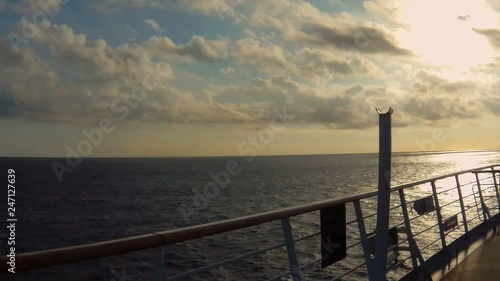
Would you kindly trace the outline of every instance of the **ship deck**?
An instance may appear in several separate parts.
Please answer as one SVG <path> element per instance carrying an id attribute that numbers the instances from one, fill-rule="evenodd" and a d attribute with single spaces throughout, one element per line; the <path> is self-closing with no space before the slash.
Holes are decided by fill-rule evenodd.
<path id="1" fill-rule="evenodd" d="M 492 237 L 486 240 L 483 244 L 478 247 L 452 270 L 441 279 L 444 281 L 459 281 L 480 280 L 484 281 L 495 280 L 500 280 L 500 237 L 494 234 Z"/>

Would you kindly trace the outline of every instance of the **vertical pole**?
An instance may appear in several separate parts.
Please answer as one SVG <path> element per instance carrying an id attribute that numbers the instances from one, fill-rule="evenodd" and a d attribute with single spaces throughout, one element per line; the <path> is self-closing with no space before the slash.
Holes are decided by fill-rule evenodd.
<path id="1" fill-rule="evenodd" d="M 281 219 L 282 227 L 284 235 L 286 248 L 287 248 L 287 253 L 289 261 L 290 270 L 292 278 L 293 281 L 301 281 L 301 277 L 299 268 L 298 263 L 296 252 L 294 245 L 294 241 L 290 223 L 289 218 L 283 218 L 285 219 Z"/>
<path id="2" fill-rule="evenodd" d="M 357 200 L 353 202 L 355 209 L 356 217 L 360 235 L 365 260 L 368 271 L 369 280 L 372 281 L 376 281 L 374 278 L 373 265 L 369 246 L 364 222 L 364 218 L 362 212 L 361 205 L 359 200 Z"/>
<path id="3" fill-rule="evenodd" d="M 465 233 L 468 233 L 468 224 L 466 216 L 465 208 L 464 204 L 463 197 L 461 189 L 461 185 L 459 180 L 459 176 L 457 174 L 455 177 L 457 186 L 457 190 L 459 198 L 461 209 L 463 221 Z"/>
<path id="4" fill-rule="evenodd" d="M 153 264 L 155 269 L 155 281 L 166 281 L 167 279 L 167 275 L 165 265 L 162 248 L 161 247 L 157 247 L 152 249 L 153 260 Z"/>
<path id="5" fill-rule="evenodd" d="M 379 117 L 379 162 L 378 185 L 377 221 L 376 236 L 375 276 L 375 280 L 386 280 L 387 253 L 389 241 L 389 218 L 390 196 L 391 162 L 391 116 L 393 112 L 391 107 L 386 113 L 382 113 L 378 108 L 377 110 Z"/>
<path id="6" fill-rule="evenodd" d="M 444 234 L 443 221 L 440 207 L 435 181 L 432 181 L 431 183 L 432 189 L 435 205 L 438 224 L 440 235 L 442 246 L 443 249 L 447 248 L 446 247 L 445 232 Z"/>

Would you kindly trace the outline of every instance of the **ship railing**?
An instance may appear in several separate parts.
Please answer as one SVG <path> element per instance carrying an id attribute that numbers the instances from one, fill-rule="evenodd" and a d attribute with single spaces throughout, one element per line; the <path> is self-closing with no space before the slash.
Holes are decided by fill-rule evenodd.
<path id="1" fill-rule="evenodd" d="M 350 280 L 369 279 L 373 272 L 374 258 L 372 238 L 375 234 L 370 227 L 376 219 L 377 190 L 336 198 L 209 223 L 125 238 L 76 246 L 18 254 L 15 258 L 17 274 L 53 267 L 68 264 L 122 255 L 145 250 L 151 251 L 151 256 L 143 260 L 152 266 L 149 280 L 185 280 L 208 279 L 221 273 L 216 271 L 232 272 L 241 279 L 266 280 Z M 500 207 L 499 185 L 500 165 L 491 165 L 476 169 L 463 171 L 397 186 L 391 188 L 390 227 L 397 230 L 398 238 L 389 250 L 396 249 L 399 255 L 388 268 L 388 274 L 400 277 L 421 266 L 431 257 L 451 243 L 485 221 L 497 215 Z M 181 250 L 184 243 L 215 237 L 229 241 L 232 233 L 258 241 L 259 229 L 265 229 L 274 234 L 274 240 L 266 236 L 261 239 L 270 241 L 252 244 L 251 249 L 242 253 L 236 250 L 234 255 L 199 267 L 179 272 L 179 266 L 174 263 L 172 253 Z M 335 251 L 336 247 L 320 242 L 319 211 L 340 205 L 346 205 L 346 258 L 322 269 L 321 264 L 324 259 L 320 250 Z M 414 208 L 416 202 L 422 203 L 423 198 L 430 198 L 432 208 L 420 214 Z M 7 272 L 9 257 L 3 256 L 0 260 L 3 272 Z M 272 261 L 280 264 L 266 267 L 264 255 L 270 255 Z M 197 250 L 202 251 L 203 243 L 193 251 L 193 260 Z M 457 222 L 451 227 L 447 226 L 451 218 Z M 252 272 L 245 272 L 249 264 L 254 266 Z M 281 253 L 282 259 L 277 258 Z"/>

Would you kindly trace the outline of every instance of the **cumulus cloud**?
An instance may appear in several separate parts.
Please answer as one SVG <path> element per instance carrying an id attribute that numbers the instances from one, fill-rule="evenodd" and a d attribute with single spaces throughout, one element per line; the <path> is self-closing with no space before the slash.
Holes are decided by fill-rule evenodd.
<path id="1" fill-rule="evenodd" d="M 428 121 L 438 121 L 449 120 L 453 118 L 470 119 L 480 117 L 484 112 L 483 102 L 484 97 L 474 95 L 475 91 L 478 86 L 478 82 L 474 81 L 450 81 L 441 77 L 436 73 L 422 69 L 414 73 L 414 79 L 409 88 L 409 94 L 403 103 L 402 109 L 412 115 Z"/>
<path id="2" fill-rule="evenodd" d="M 278 1 L 271 1 L 259 2 L 249 17 L 248 22 L 253 26 L 259 28 L 272 28 L 280 32 L 285 40 L 309 46 L 312 44 L 324 48 L 335 48 L 342 51 L 346 50 L 369 54 L 385 54 L 399 56 L 408 56 L 413 55 L 411 51 L 399 47 L 396 39 L 389 29 L 380 23 L 371 21 L 363 20 L 345 12 L 335 16 L 321 11 L 310 3 L 303 1 L 292 1 L 280 0 Z"/>
<path id="3" fill-rule="evenodd" d="M 167 61 L 188 59 L 193 60 L 216 60 L 220 54 L 219 45 L 224 47 L 225 43 L 208 41 L 200 37 L 193 37 L 187 44 L 177 45 L 167 38 L 154 37 L 138 44 L 124 44 L 113 48 L 103 39 L 91 41 L 83 34 L 77 34 L 67 26 L 52 25 L 42 32 L 36 32 L 32 40 L 50 51 L 50 59 L 42 59 L 33 48 L 25 46 L 17 53 L 8 46 L 6 40 L 1 41 L 7 51 L 0 54 L 0 61 L 3 66 L 0 72 L 0 102 L 4 115 L 23 117 L 34 120 L 62 122 L 81 122 L 82 119 L 97 118 L 110 115 L 113 102 L 118 99 L 125 103 L 129 98 L 127 93 L 135 86 L 141 84 L 148 70 L 161 68 L 161 79 L 168 85 L 173 78 L 173 68 Z M 164 90 L 156 89 L 141 110 L 134 111 L 130 118 L 161 120 L 176 122 L 200 122 L 205 116 L 207 122 L 222 121 L 221 115 L 226 116 L 231 115 L 233 120 L 245 119 L 244 115 L 213 102 L 208 99 L 202 102 L 190 94 L 169 86 Z M 215 112 L 202 113 L 207 109 L 213 109 Z M 178 110 L 178 104 L 183 104 L 182 111 Z"/>
<path id="4" fill-rule="evenodd" d="M 374 107 L 393 106 L 398 113 L 397 126 L 423 121 L 434 122 L 451 118 L 478 118 L 485 109 L 498 112 L 498 97 L 494 95 L 478 97 L 470 97 L 478 83 L 473 81 L 451 81 L 431 71 L 423 69 L 415 72 L 410 81 L 386 82 L 388 57 L 394 58 L 394 66 L 412 56 L 411 52 L 400 47 L 392 30 L 387 27 L 358 19 L 346 12 L 334 17 L 303 1 L 209 1 L 180 0 L 169 3 L 183 9 L 208 15 L 222 15 L 247 25 L 246 36 L 234 41 L 223 37 L 210 39 L 195 35 L 185 42 L 175 42 L 167 36 L 154 36 L 142 41 L 136 41 L 112 46 L 104 39 L 93 40 L 65 25 L 51 25 L 31 38 L 33 46 L 23 46 L 17 54 L 9 48 L 6 41 L 0 41 L 6 51 L 0 53 L 0 114 L 4 117 L 22 117 L 30 120 L 79 123 L 97 118 L 113 115 L 113 110 L 131 101 L 131 89 L 142 82 L 148 69 L 161 68 L 164 87 L 149 92 L 146 100 L 127 114 L 128 120 L 190 124 L 238 124 L 261 125 L 267 124 L 275 108 L 281 109 L 286 105 L 288 112 L 297 116 L 294 122 L 301 124 L 322 124 L 333 128 L 350 129 L 375 127 Z M 215 77 L 229 77 L 220 85 L 209 77 L 201 87 L 182 87 L 180 82 L 176 84 L 178 65 L 199 63 L 214 65 Z M 107 0 L 96 4 L 96 8 L 108 12 L 129 7 L 165 8 L 165 2 L 146 0 L 131 0 L 121 1 Z M 494 44 L 498 44 L 496 30 L 476 30 L 487 37 Z M 162 28 L 151 18 L 143 22 L 157 32 Z M 253 78 L 241 83 L 242 72 Z M 243 16 L 240 9 L 251 7 L 250 12 Z M 353 77 L 367 78 L 357 82 L 347 79 Z M 221 65 L 234 65 L 238 72 L 232 67 L 221 68 Z M 23 23 L 15 27 L 19 33 Z M 239 84 L 227 85 L 232 81 Z"/>
<path id="5" fill-rule="evenodd" d="M 121 63 L 115 63 L 110 56 L 121 56 L 123 60 L 117 60 L 123 62 L 128 57 L 136 59 L 149 59 L 153 56 L 157 56 L 161 58 L 189 61 L 205 60 L 212 61 L 227 58 L 230 41 L 226 39 L 208 40 L 200 36 L 193 36 L 190 41 L 183 44 L 177 44 L 167 37 L 152 36 L 146 41 L 120 45 L 116 48 L 116 52 L 111 52 L 111 47 L 102 39 L 91 41 L 87 40 L 86 34 L 76 34 L 73 29 L 65 25 L 51 25 L 47 28 L 43 29 L 27 22 L 20 21 L 16 27 L 15 32 L 22 34 L 23 25 L 29 25 L 34 32 L 33 40 L 44 45 L 50 49 L 56 57 L 68 60 L 77 60 L 81 63 L 86 64 L 90 67 L 94 67 L 100 70 L 112 68 L 116 71 L 127 70 Z"/>
<path id="6" fill-rule="evenodd" d="M 321 11 L 310 3 L 305 1 L 289 1 L 285 0 L 263 1 L 223 0 L 209 1 L 187 0 L 179 0 L 172 2 L 164 3 L 163 7 L 177 8 L 212 16 L 227 17 L 238 23 L 242 22 L 255 28 L 270 29 L 278 30 L 284 39 L 306 45 L 314 44 L 321 47 L 334 47 L 338 49 L 350 49 L 360 53 L 377 54 L 386 54 L 400 56 L 407 56 L 412 55 L 411 51 L 399 47 L 395 36 L 384 26 L 384 22 L 379 22 L 379 18 L 373 18 L 374 21 L 364 21 L 345 13 L 335 17 L 330 14 Z M 162 3 L 155 0 L 128 0 L 124 1 L 107 0 L 101 1 L 101 6 L 107 5 L 114 9 L 132 7 L 156 7 Z M 373 3 L 367 3 L 367 7 L 381 7 L 381 4 Z"/>
<path id="7" fill-rule="evenodd" d="M 408 56 L 413 55 L 411 51 L 398 47 L 394 36 L 393 36 L 379 28 L 357 25 L 347 26 L 341 27 L 319 24 L 308 26 L 303 26 L 304 35 L 301 36 L 300 40 L 304 42 L 315 44 L 324 47 L 333 46 L 341 50 L 345 50 L 354 51 L 362 53 L 378 53 L 396 55 L 403 55 Z"/>
<path id="8" fill-rule="evenodd" d="M 311 124 L 321 124 L 332 128 L 347 129 L 372 127 L 376 125 L 374 106 L 394 105 L 398 95 L 393 95 L 393 89 L 388 86 L 381 87 L 358 84 L 347 87 L 340 85 L 320 86 L 312 86 L 295 80 L 288 76 L 279 75 L 268 78 L 257 77 L 242 85 L 234 85 L 220 88 L 216 92 L 216 101 L 237 104 L 250 115 L 255 117 L 255 121 L 262 119 L 267 120 L 271 117 L 267 113 L 271 112 L 273 108 L 280 108 L 286 105 L 287 112 L 295 115 L 294 122 L 304 125 Z M 396 126 L 405 126 L 408 122 L 408 117 L 402 117 L 397 122 Z M 401 116 L 406 116 L 401 111 Z"/>
<path id="9" fill-rule="evenodd" d="M 414 75 L 415 80 L 410 85 L 410 89 L 420 94 L 446 94 L 462 92 L 463 93 L 469 93 L 475 89 L 477 83 L 470 81 L 449 81 L 439 76 L 438 74 L 427 71 L 427 70 L 422 69 L 417 71 Z"/>
<path id="10" fill-rule="evenodd" d="M 264 73 L 273 74 L 293 75 L 315 79 L 319 77 L 326 80 L 330 80 L 335 77 L 354 76 L 366 76 L 374 78 L 383 78 L 386 73 L 368 59 L 356 54 L 347 57 L 332 51 L 305 47 L 294 52 L 285 50 L 281 46 L 271 43 L 267 43 L 251 38 L 245 38 L 236 42 L 235 47 L 234 59 L 240 63 L 258 66 Z"/>

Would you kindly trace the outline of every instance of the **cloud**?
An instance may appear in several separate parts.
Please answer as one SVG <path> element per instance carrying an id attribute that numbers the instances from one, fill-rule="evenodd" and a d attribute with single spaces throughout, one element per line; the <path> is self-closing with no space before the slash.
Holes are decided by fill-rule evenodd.
<path id="1" fill-rule="evenodd" d="M 138 35 L 137 31 L 130 26 L 131 25 L 127 25 L 126 24 L 125 29 L 134 36 L 137 36 Z"/>
<path id="2" fill-rule="evenodd" d="M 230 42 L 228 39 L 207 40 L 200 36 L 193 36 L 190 41 L 183 44 L 176 44 L 170 38 L 162 36 L 154 36 L 145 41 L 121 45 L 116 48 L 115 52 L 109 52 L 113 49 L 102 39 L 91 41 L 87 40 L 86 34 L 76 34 L 73 29 L 65 25 L 50 25 L 47 29 L 42 29 L 34 25 L 27 22 L 20 21 L 16 26 L 14 31 L 21 35 L 24 24 L 28 24 L 33 31 L 34 35 L 32 40 L 36 42 L 44 45 L 52 51 L 56 59 L 76 60 L 94 69 L 114 71 L 118 73 L 122 70 L 128 70 L 123 67 L 123 63 L 127 58 L 142 59 L 150 59 L 154 56 L 160 58 L 191 62 L 200 60 L 213 61 L 227 58 L 229 50 Z M 114 56 L 121 56 L 117 60 L 120 64 L 115 64 L 110 54 Z"/>
<path id="3" fill-rule="evenodd" d="M 410 89 L 420 94 L 449 94 L 461 92 L 465 94 L 474 91 L 477 83 L 470 81 L 449 81 L 443 78 L 438 76 L 438 74 L 429 72 L 429 71 L 422 69 L 417 71 L 414 75 L 415 80 L 410 85 Z"/>
<path id="4" fill-rule="evenodd" d="M 237 8 L 245 3 L 245 0 L 214 0 L 210 1 L 188 0 L 178 0 L 177 5 L 182 9 L 199 12 L 205 15 L 216 15 L 222 19 L 225 17 L 227 17 L 237 21 L 241 21 L 245 18 L 244 14 L 237 11 Z"/>
<path id="5" fill-rule="evenodd" d="M 368 128 L 377 125 L 373 107 L 393 106 L 398 113 L 397 126 L 426 122 L 432 123 L 453 118 L 479 118 L 485 110 L 496 110 L 499 103 L 495 95 L 476 97 L 470 95 L 478 85 L 474 80 L 451 81 L 430 70 L 406 71 L 398 76 L 399 82 L 385 81 L 394 68 L 401 67 L 401 61 L 407 62 L 412 53 L 400 47 L 392 30 L 387 27 L 361 20 L 346 12 L 335 16 L 320 11 L 305 1 L 220 1 L 228 5 L 222 14 L 245 25 L 246 33 L 236 40 L 220 37 L 210 39 L 194 35 L 188 41 L 176 42 L 166 36 L 153 36 L 145 40 L 112 45 L 103 39 L 93 40 L 65 25 L 51 25 L 33 34 L 32 45 L 23 45 L 16 54 L 4 39 L 0 59 L 0 110 L 3 117 L 19 117 L 39 121 L 83 123 L 114 115 L 112 109 L 131 101 L 130 90 L 142 82 L 147 69 L 162 68 L 165 87 L 150 91 L 146 100 L 138 107 L 131 109 L 127 119 L 145 123 L 154 122 L 189 124 L 232 124 L 258 126 L 267 124 L 275 108 L 282 109 L 286 104 L 288 113 L 297 115 L 295 122 L 301 125 L 321 124 L 332 128 L 347 129 Z M 218 14 L 209 1 L 184 1 L 175 1 L 178 8 L 208 15 Z M 152 8 L 164 3 L 143 0 L 113 1 L 102 1 L 121 8 L 129 6 Z M 197 67 L 196 63 L 210 64 L 216 70 L 196 83 L 187 78 L 199 73 L 186 73 Z M 152 19 L 145 19 L 144 23 L 158 31 L 161 27 Z M 478 32 L 496 40 L 496 35 L 489 29 Z M 241 10 L 251 7 L 250 12 L 243 16 Z M 23 23 L 18 23 L 15 29 L 20 30 Z M 356 82 L 352 77 L 363 78 Z"/>
<path id="6" fill-rule="evenodd" d="M 227 67 L 229 68 L 221 68 L 219 71 L 222 75 L 228 78 L 233 78 L 235 75 L 235 69 L 231 67 Z"/>
<path id="7" fill-rule="evenodd" d="M 319 79 L 330 80 L 336 77 L 355 76 L 362 76 L 374 78 L 381 78 L 385 77 L 385 73 L 372 62 L 366 58 L 361 57 L 359 54 L 355 54 L 348 58 L 332 51 L 315 48 L 302 48 L 294 52 L 285 50 L 280 46 L 276 44 L 263 42 L 252 38 L 244 38 L 236 42 L 235 46 L 234 59 L 238 62 L 244 64 L 257 66 L 263 72 L 269 74 L 275 74 L 290 75 L 309 78 L 315 80 Z"/>
<path id="8" fill-rule="evenodd" d="M 500 49 L 500 30 L 498 29 L 472 29 L 477 33 L 486 36 L 493 47 Z"/>
<path id="9" fill-rule="evenodd" d="M 82 123 L 93 122 L 98 118 L 114 116 L 111 110 L 129 102 L 131 89 L 142 82 L 146 67 L 154 68 L 160 62 L 154 62 L 149 40 L 138 46 L 124 45 L 112 48 L 103 40 L 91 41 L 67 27 L 54 25 L 48 31 L 51 36 L 60 40 L 47 40 L 46 35 L 35 38 L 38 42 L 47 46 L 56 58 L 50 61 L 40 58 L 32 48 L 26 47 L 20 48 L 19 54 L 12 51 L 2 53 L 0 59 L 5 65 L 0 71 L 0 106 L 4 115 L 38 121 Z M 290 107 L 290 111 L 298 115 L 298 123 L 317 123 L 340 128 L 357 128 L 373 126 L 373 119 L 369 112 L 368 96 L 364 94 L 374 89 L 369 87 L 363 88 L 361 93 L 356 94 L 339 86 L 318 88 L 297 81 L 287 76 L 274 76 L 268 79 L 256 78 L 245 84 L 188 91 L 173 87 L 171 82 L 174 78 L 172 66 L 167 63 L 162 63 L 166 88 L 151 91 L 144 103 L 130 111 L 127 120 L 136 120 L 142 122 L 186 123 L 209 124 L 236 124 L 265 125 L 272 116 L 274 107 L 280 109 L 291 99 L 296 101 Z M 231 68 L 221 72 L 232 73 Z M 118 99 L 121 103 L 113 104 Z"/>
<path id="10" fill-rule="evenodd" d="M 487 4 L 493 9 L 498 12 L 500 12 L 500 2 L 497 1 L 499 0 L 486 0 Z"/>
<path id="11" fill-rule="evenodd" d="M 214 85 L 190 91 L 174 87 L 171 82 L 175 79 L 172 65 L 163 61 L 164 76 L 166 87 L 149 92 L 146 100 L 138 107 L 131 109 L 127 119 L 145 123 L 154 122 L 189 124 L 239 124 L 253 126 L 264 126 L 272 117 L 274 108 L 282 109 L 286 105 L 288 113 L 296 115 L 295 122 L 302 125 L 319 124 L 338 129 L 356 129 L 376 126 L 373 107 L 393 106 L 399 114 L 396 126 L 403 126 L 421 121 L 431 122 L 453 118 L 479 118 L 480 107 L 470 107 L 471 100 L 464 95 L 471 85 L 449 81 L 424 70 L 418 71 L 414 76 L 415 81 L 428 88 L 426 94 L 416 90 L 408 91 L 398 84 L 368 85 L 357 83 L 350 85 L 333 84 L 313 85 L 286 75 L 274 75 L 268 78 L 257 77 L 246 83 L 226 86 Z M 36 38 L 37 42 L 45 44 L 57 58 L 50 61 L 40 58 L 32 48 L 23 47 L 18 54 L 11 51 L 1 53 L 0 60 L 4 66 L 0 71 L 0 106 L 4 116 L 19 117 L 39 121 L 85 123 L 99 118 L 115 116 L 111 110 L 129 102 L 131 89 L 142 82 L 146 67 L 154 68 L 159 62 L 153 60 L 158 51 L 154 47 L 159 37 L 132 46 L 126 44 L 112 48 L 103 40 L 90 41 L 66 26 L 54 26 L 49 29 L 49 35 L 60 40 L 47 40 L 42 36 Z M 316 56 L 320 58 L 327 55 L 304 48 L 301 52 L 303 57 Z M 172 42 L 167 49 L 177 55 L 175 46 Z M 220 71 L 232 76 L 232 67 Z M 118 99 L 121 103 L 113 104 Z"/>
<path id="12" fill-rule="evenodd" d="M 190 60 L 202 60 L 213 61 L 228 58 L 229 55 L 230 41 L 226 39 L 214 40 L 207 40 L 200 36 L 193 36 L 190 41 L 184 44 L 180 45 L 175 44 L 172 40 L 167 37 L 159 37 L 155 36 L 148 39 L 143 45 L 148 47 L 151 51 L 160 56 L 163 54 L 168 55 L 172 55 Z M 142 46 L 138 45 L 140 49 Z"/>
<path id="13" fill-rule="evenodd" d="M 166 1 L 156 0 L 104 0 L 98 1 L 93 2 L 93 6 L 96 11 L 104 13 L 114 13 L 123 10 L 137 8 L 139 8 L 164 9 Z"/>
<path id="14" fill-rule="evenodd" d="M 450 81 L 444 78 L 440 77 L 437 73 L 421 69 L 414 74 L 414 80 L 409 87 L 409 94 L 403 103 L 402 109 L 409 114 L 420 117 L 422 120 L 433 121 L 446 121 L 454 118 L 467 119 L 478 118 L 484 114 L 483 100 L 485 97 L 475 95 L 474 92 L 478 86 L 478 82 L 470 81 Z"/>
<path id="15" fill-rule="evenodd" d="M 60 10 L 65 1 L 61 0 L 49 0 L 39 1 L 22 0 L 18 1 L 3 1 L 0 5 L 0 11 L 9 9 L 11 11 L 17 14 L 25 16 L 30 20 L 34 18 L 36 14 L 43 14 L 47 13 L 51 16 L 56 15 Z"/>
<path id="16" fill-rule="evenodd" d="M 334 26 L 329 26 L 320 24 L 316 24 L 307 27 L 303 27 L 303 31 L 308 34 L 301 37 L 300 41 L 310 43 L 324 47 L 332 46 L 340 50 L 360 52 L 361 53 L 379 53 L 400 56 L 408 56 L 412 55 L 412 51 L 398 47 L 394 36 L 391 35 L 378 28 L 356 25 L 340 27 Z"/>
<path id="17" fill-rule="evenodd" d="M 334 128 L 344 129 L 367 128 L 376 125 L 374 105 L 386 105 L 393 99 L 389 96 L 390 88 L 359 85 L 357 90 L 353 90 L 356 86 L 347 88 L 339 85 L 318 87 L 299 82 L 287 76 L 278 75 L 267 79 L 258 77 L 242 85 L 234 85 L 220 88 L 216 92 L 216 101 L 236 104 L 249 115 L 254 116 L 254 121 L 265 120 L 270 117 L 268 113 L 274 108 L 282 108 L 285 104 L 288 113 L 296 115 L 294 121 L 301 125 L 312 124 L 319 124 Z M 401 121 L 398 126 L 404 125 Z"/>
<path id="18" fill-rule="evenodd" d="M 167 9 L 176 8 L 181 10 L 200 13 L 205 15 L 216 16 L 222 18 L 227 17 L 236 20 L 244 18 L 243 14 L 238 12 L 236 8 L 246 2 L 243 0 L 214 0 L 210 1 L 188 0 L 165 1 L 157 0 L 103 0 L 93 3 L 94 7 L 98 12 L 109 13 L 114 13 L 123 10 L 138 8 L 159 9 Z"/>
<path id="19" fill-rule="evenodd" d="M 161 28 L 157 22 L 152 19 L 145 19 L 144 22 L 147 25 L 152 29 L 157 32 L 159 33 L 163 33 L 164 31 L 165 30 Z"/>
<path id="20" fill-rule="evenodd" d="M 369 1 L 364 1 L 362 6 L 368 14 L 370 19 L 375 22 L 382 25 L 390 25 L 399 27 L 408 28 L 408 24 L 405 21 L 403 17 L 405 11 L 403 7 L 404 1 L 398 0 L 371 0 Z"/>
<path id="21" fill-rule="evenodd" d="M 347 5 L 341 0 L 328 0 L 329 4 L 336 8 L 348 9 Z"/>
<path id="22" fill-rule="evenodd" d="M 285 40 L 308 46 L 314 45 L 323 48 L 334 48 L 341 52 L 345 50 L 369 54 L 382 54 L 400 56 L 408 56 L 413 55 L 411 51 L 399 47 L 396 38 L 387 27 L 379 23 L 356 17 L 346 12 L 341 13 L 335 16 L 321 11 L 310 3 L 303 1 L 291 1 L 280 0 L 260 2 L 256 6 L 248 21 L 251 25 L 257 28 L 272 28 L 280 32 Z"/>

